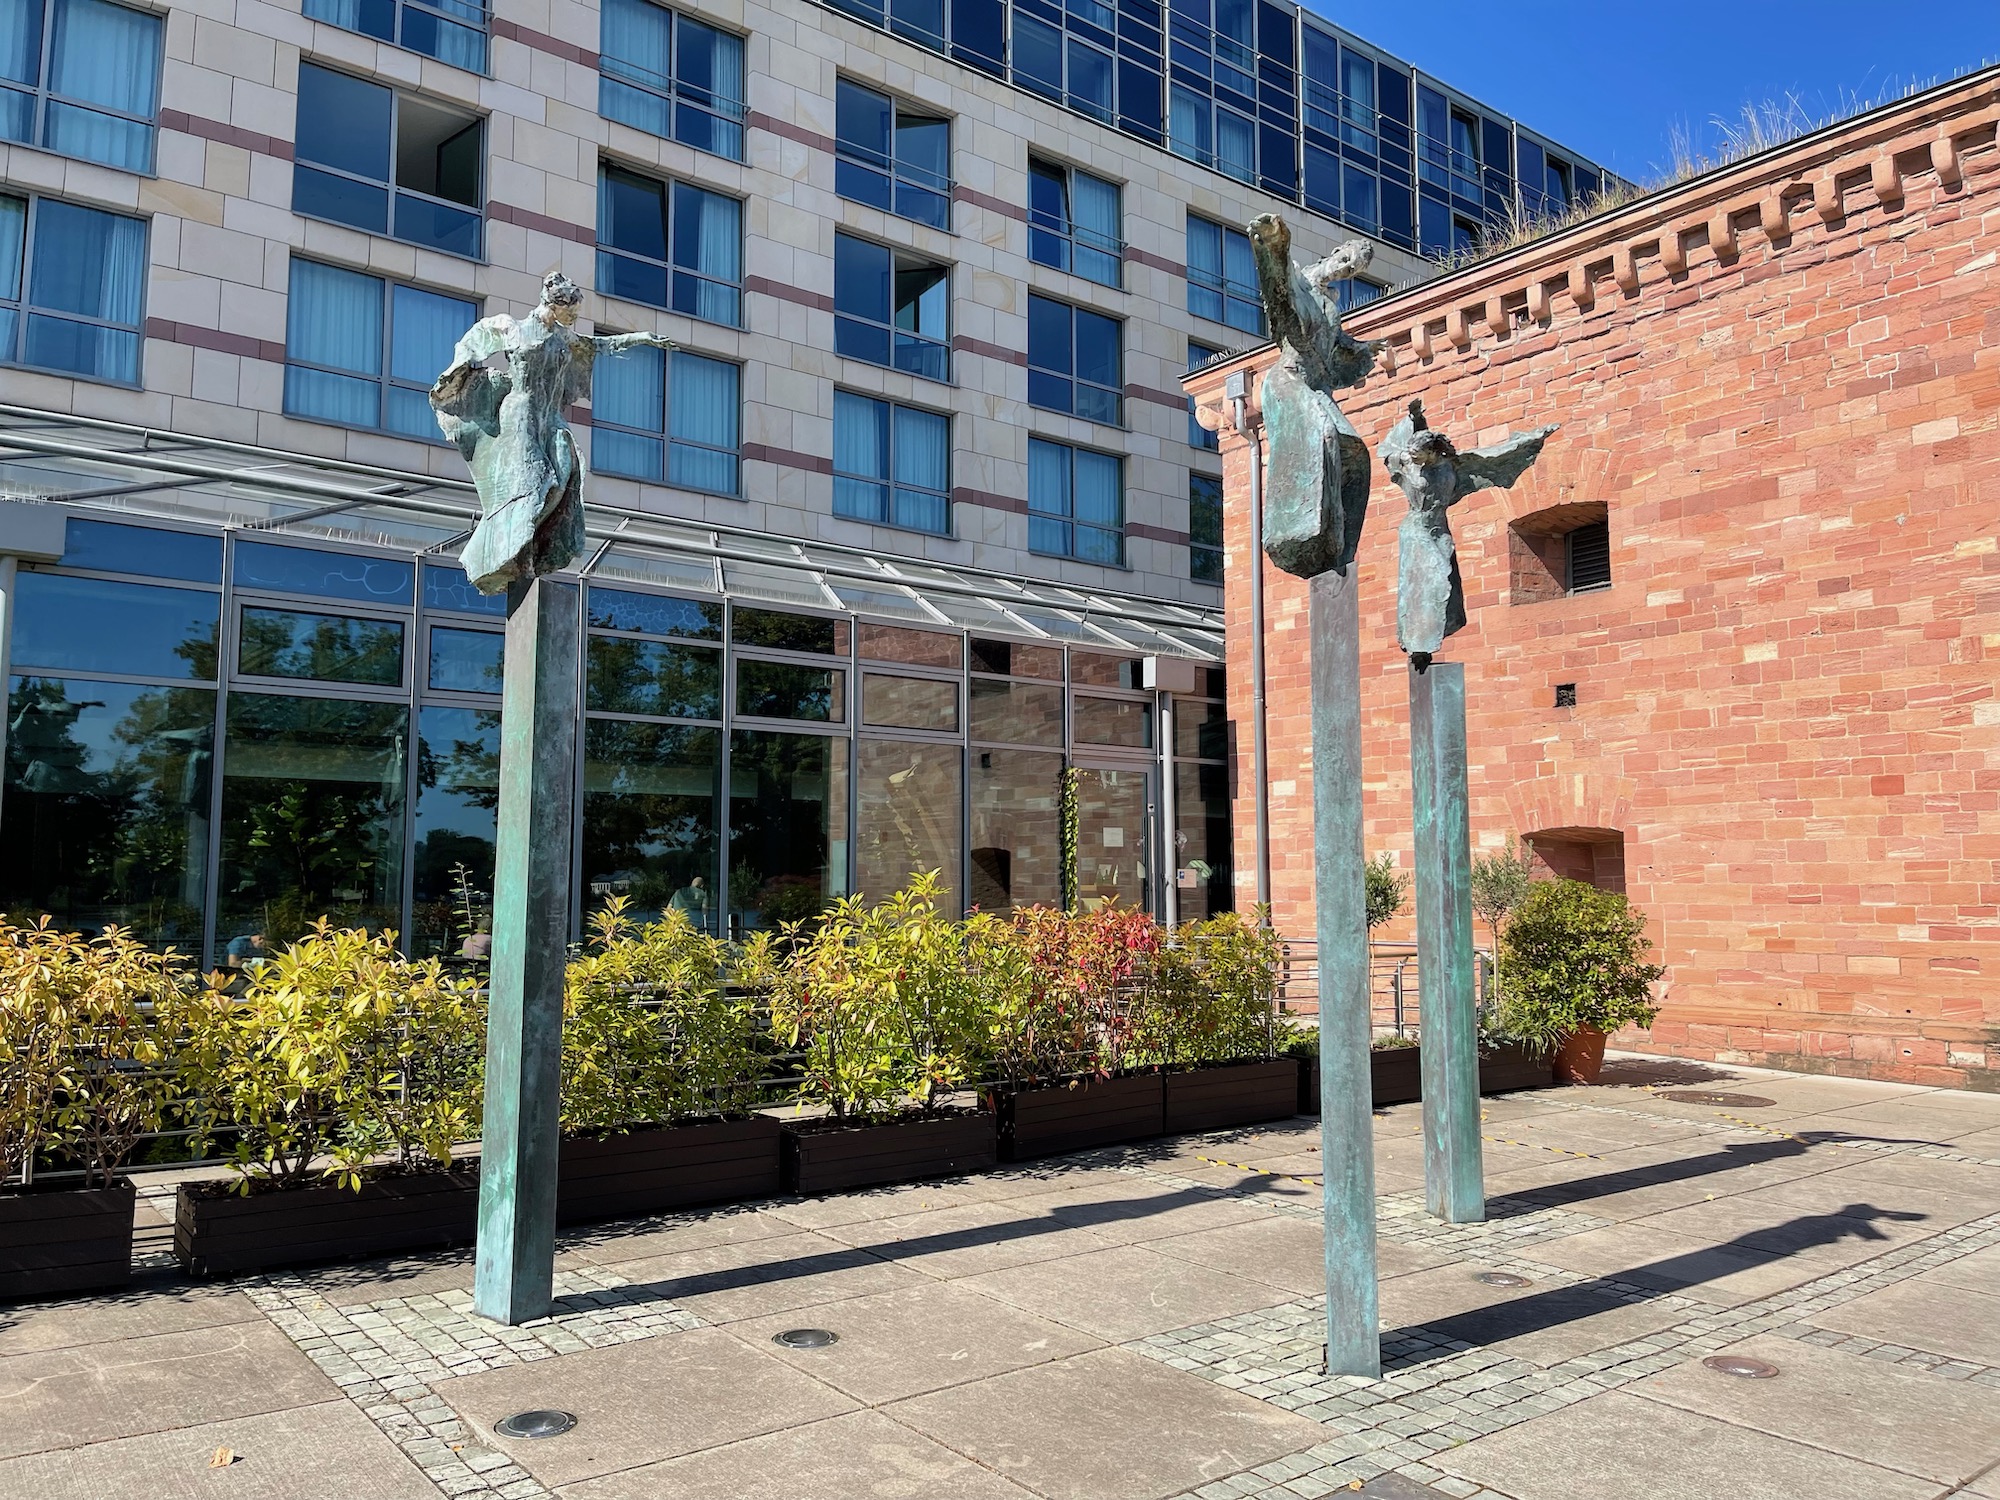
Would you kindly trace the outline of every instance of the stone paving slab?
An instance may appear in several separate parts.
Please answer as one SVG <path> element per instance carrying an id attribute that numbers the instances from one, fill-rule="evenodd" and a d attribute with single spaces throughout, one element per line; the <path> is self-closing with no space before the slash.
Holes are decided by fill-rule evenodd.
<path id="1" fill-rule="evenodd" d="M 262 1313 L 248 1297 L 225 1286 L 182 1283 L 157 1287 L 142 1282 L 130 1290 L 90 1299 L 0 1307 L 0 1358 L 125 1340 L 241 1322 L 262 1322 Z"/>
<path id="2" fill-rule="evenodd" d="M 1107 1340 L 1125 1341 L 1198 1321 L 1217 1312 L 1234 1312 L 1284 1302 L 1289 1294 L 1267 1283 L 1237 1277 L 1140 1246 L 1120 1246 L 967 1278 L 966 1285 L 1016 1306 Z"/>
<path id="3" fill-rule="evenodd" d="M 2000 1364 L 2000 1289 L 1975 1289 L 1919 1278 L 1892 1285 L 1811 1316 L 1810 1321 L 1822 1328 L 1915 1347 L 1986 1365 Z"/>

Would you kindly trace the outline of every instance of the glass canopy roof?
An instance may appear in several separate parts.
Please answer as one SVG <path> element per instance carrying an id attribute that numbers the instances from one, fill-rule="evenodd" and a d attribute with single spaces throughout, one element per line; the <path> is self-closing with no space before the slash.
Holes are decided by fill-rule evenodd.
<path id="1" fill-rule="evenodd" d="M 1011 577 L 975 569 L 898 559 L 821 541 L 797 541 L 740 528 L 697 523 L 592 500 L 585 517 L 592 550 L 577 570 L 582 575 L 939 626 L 1214 661 L 1223 657 L 1221 611 L 1173 601 Z M 13 406 L 0 405 L 0 499 L 34 500 L 415 553 L 451 553 L 469 533 L 478 503 L 471 483 Z"/>

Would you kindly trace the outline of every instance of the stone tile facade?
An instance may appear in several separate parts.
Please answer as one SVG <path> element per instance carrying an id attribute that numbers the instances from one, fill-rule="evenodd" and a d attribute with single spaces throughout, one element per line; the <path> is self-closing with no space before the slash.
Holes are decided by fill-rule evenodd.
<path id="1" fill-rule="evenodd" d="M 1548 863 L 1629 892 L 1669 967 L 1659 1021 L 1640 1045 L 1684 1055 L 1994 1090 L 2000 1087 L 1999 707 L 1992 661 L 2000 629 L 2000 258 L 2000 71 L 1988 69 L 1692 181 L 1355 313 L 1350 329 L 1389 342 L 1382 370 L 1342 404 L 1372 446 L 1414 397 L 1435 425 L 1469 444 L 1548 420 L 1564 425 L 1516 489 L 1475 494 L 1455 514 L 1471 624 L 1443 653 L 1468 667 L 1473 843 L 1489 851 L 1530 835 Z M 1273 897 L 1281 929 L 1311 933 L 1311 783 L 1305 588 L 1266 568 Z M 1411 860 L 1407 692 L 1394 626 L 1395 537 L 1404 501 L 1379 473 L 1362 554 L 1368 846 Z M 1246 439 L 1227 427 L 1224 379 L 1269 361 L 1264 352 L 1193 376 L 1188 386 L 1225 427 L 1231 712 L 1242 757 L 1236 812 L 1239 901 L 1253 900 L 1254 849 Z M 1552 598 L 1523 576 L 1560 562 L 1551 515 L 1609 515 L 1611 586 Z"/>

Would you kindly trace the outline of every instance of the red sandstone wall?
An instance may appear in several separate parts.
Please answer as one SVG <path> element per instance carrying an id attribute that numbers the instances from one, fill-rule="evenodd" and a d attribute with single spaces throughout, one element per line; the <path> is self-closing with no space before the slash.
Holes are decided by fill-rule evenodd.
<path id="1" fill-rule="evenodd" d="M 1474 847 L 1549 828 L 1621 830 L 1626 886 L 1671 968 L 1650 1051 L 2000 1090 L 2000 264 L 2000 169 L 1991 73 L 1951 120 L 1863 118 L 1845 155 L 1727 184 L 1733 203 L 1667 205 L 1651 232 L 1575 253 L 1595 300 L 1579 307 L 1564 264 L 1510 271 L 1505 261 L 1366 309 L 1349 324 L 1361 336 L 1395 336 L 1394 365 L 1342 403 L 1372 448 L 1410 397 L 1462 444 L 1549 419 L 1564 425 L 1517 490 L 1475 494 L 1454 513 L 1471 623 L 1443 652 L 1468 668 Z M 1411 859 L 1405 664 L 1393 641 L 1396 531 L 1405 507 L 1378 466 L 1362 554 L 1368 845 Z M 1304 585 L 1266 567 L 1275 918 L 1283 931 L 1310 933 L 1310 762 Z M 1615 581 L 1603 593 L 1511 604 L 1508 522 L 1558 504 L 1607 503 Z M 1225 423 L 1231 711 L 1242 751 L 1236 818 L 1240 902 L 1253 900 L 1246 452 Z M 1189 382 L 1199 401 L 1218 405 L 1226 366 Z M 1555 684 L 1578 683 L 1577 707 L 1554 709 Z"/>

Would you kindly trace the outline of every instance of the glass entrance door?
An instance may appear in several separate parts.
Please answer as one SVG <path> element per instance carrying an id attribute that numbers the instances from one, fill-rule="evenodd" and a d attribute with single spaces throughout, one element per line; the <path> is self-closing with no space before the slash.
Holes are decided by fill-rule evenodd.
<path id="1" fill-rule="evenodd" d="M 1154 805 L 1152 773 L 1146 768 L 1081 765 L 1078 769 L 1077 877 L 1079 909 L 1092 910 L 1113 900 L 1126 910 L 1154 911 L 1152 832 Z"/>

